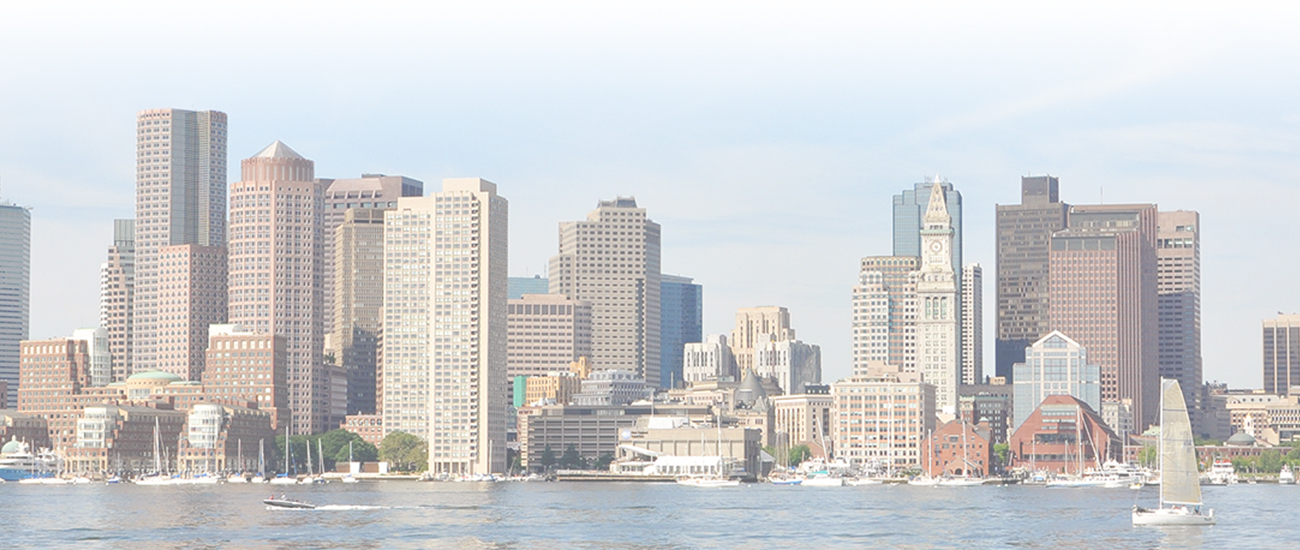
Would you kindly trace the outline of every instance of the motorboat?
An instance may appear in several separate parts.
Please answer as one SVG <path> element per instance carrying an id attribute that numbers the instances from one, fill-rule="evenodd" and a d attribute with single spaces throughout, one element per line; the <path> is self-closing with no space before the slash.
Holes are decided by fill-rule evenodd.
<path id="1" fill-rule="evenodd" d="M 844 485 L 844 478 L 840 477 L 836 477 L 824 472 L 814 473 L 804 478 L 800 486 L 809 487 L 840 487 Z"/>
<path id="2" fill-rule="evenodd" d="M 938 486 L 951 487 L 961 487 L 980 486 L 984 484 L 984 479 L 980 478 L 966 477 L 951 477 L 939 479 Z"/>
<path id="3" fill-rule="evenodd" d="M 1210 469 L 1202 478 L 1203 483 L 1211 485 L 1234 485 L 1238 483 L 1238 478 L 1235 472 L 1235 468 L 1230 459 L 1219 458 L 1214 461 Z"/>
<path id="4" fill-rule="evenodd" d="M 1289 465 L 1290 464 L 1284 464 L 1278 476 L 1278 483 L 1283 485 L 1290 484 L 1295 484 L 1295 477 L 1293 472 Z"/>
<path id="5" fill-rule="evenodd" d="M 262 500 L 269 508 L 292 509 L 305 509 L 310 510 L 316 508 L 316 505 L 309 503 L 288 498 L 283 495 L 279 498 L 272 497 Z"/>
<path id="6" fill-rule="evenodd" d="M 1134 505 L 1132 513 L 1133 526 L 1189 526 L 1212 525 L 1216 523 L 1212 508 L 1205 514 L 1201 513 L 1201 492 L 1193 436 L 1185 402 L 1179 383 L 1172 379 L 1162 379 L 1161 384 L 1161 397 L 1159 455 L 1162 482 L 1160 486 L 1159 508 L 1149 509 Z"/>

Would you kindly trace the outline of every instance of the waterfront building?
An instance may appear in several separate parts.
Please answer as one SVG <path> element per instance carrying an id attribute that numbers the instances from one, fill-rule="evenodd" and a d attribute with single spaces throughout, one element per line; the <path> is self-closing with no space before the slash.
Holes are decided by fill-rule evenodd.
<path id="1" fill-rule="evenodd" d="M 76 329 L 70 339 L 83 341 L 87 343 L 88 359 L 88 385 L 93 386 L 106 386 L 112 382 L 112 363 L 109 348 L 109 339 L 107 330 L 101 326 L 96 328 Z"/>
<path id="2" fill-rule="evenodd" d="M 548 372 L 542 376 L 525 376 L 525 404 L 532 405 L 544 402 L 563 405 L 570 403 L 574 395 L 581 391 L 582 381 L 574 372 L 564 371 Z"/>
<path id="3" fill-rule="evenodd" d="M 847 461 L 857 466 L 877 465 L 885 468 L 902 469 L 921 466 L 923 461 L 920 454 L 921 442 L 935 428 L 936 398 L 935 386 L 922 378 L 921 373 L 905 372 L 900 366 L 873 364 L 857 371 L 854 376 L 830 385 L 834 411 L 832 427 L 833 456 Z"/>
<path id="4" fill-rule="evenodd" d="M 131 360 L 134 372 L 162 369 L 168 364 L 163 355 L 171 355 L 171 370 L 176 371 L 180 355 L 193 352 L 201 354 L 202 346 L 180 350 L 177 342 L 163 343 L 163 338 L 168 333 L 186 329 L 162 326 L 172 312 L 166 311 L 169 299 L 162 295 L 169 283 L 162 280 L 161 254 L 164 247 L 186 245 L 221 247 L 226 245 L 227 197 L 226 163 L 227 137 L 227 115 L 216 111 L 191 111 L 175 109 L 151 109 L 137 113 L 135 251 L 135 285 Z"/>
<path id="5" fill-rule="evenodd" d="M 1291 394 L 1293 387 L 1300 387 L 1300 315 L 1292 314 L 1286 315 L 1280 314 L 1276 319 L 1263 319 L 1263 391 L 1272 394 Z"/>
<path id="6" fill-rule="evenodd" d="M 514 300 L 521 299 L 524 294 L 547 294 L 550 292 L 549 287 L 549 280 L 539 275 L 535 275 L 532 277 L 508 277 L 508 299 Z"/>
<path id="7" fill-rule="evenodd" d="M 853 364 L 855 372 L 873 363 L 886 363 L 902 366 L 906 372 L 916 372 L 916 287 L 920 265 L 920 257 L 872 256 L 862 258 L 858 285 L 853 288 Z"/>
<path id="8" fill-rule="evenodd" d="M 660 386 L 666 388 L 682 385 L 684 380 L 683 367 L 683 351 L 686 343 L 699 342 L 703 339 L 703 290 L 701 285 L 693 283 L 692 278 L 666 274 L 661 276 L 661 327 L 660 334 L 661 340 L 660 353 L 661 361 Z"/>
<path id="9" fill-rule="evenodd" d="M 716 334 L 708 336 L 703 342 L 683 344 L 682 380 L 689 384 L 713 380 L 738 380 L 736 361 L 726 335 Z"/>
<path id="10" fill-rule="evenodd" d="M 1013 419 L 1014 387 L 1008 384 L 1000 377 L 992 377 L 990 384 L 964 385 L 958 388 L 959 398 L 959 417 L 972 426 L 982 424 L 987 425 L 992 444 L 1006 443 L 1008 436 L 1011 432 Z"/>
<path id="11" fill-rule="evenodd" d="M 1012 427 L 1017 428 L 1030 417 L 1047 396 L 1061 394 L 1071 395 L 1085 402 L 1095 411 L 1101 410 L 1101 378 L 1100 367 L 1089 360 L 1088 349 L 1069 337 L 1057 331 L 1052 331 L 1027 348 L 1024 353 L 1025 361 L 1016 365 L 1014 372 L 1014 411 Z"/>
<path id="12" fill-rule="evenodd" d="M 400 431 L 418 435 L 429 441 L 429 471 L 456 475 L 505 471 L 506 413 L 509 406 L 507 269 L 508 204 L 494 183 L 477 178 L 443 179 L 442 191 L 428 196 L 399 198 L 397 208 L 385 213 L 385 262 L 382 423 L 385 434 Z"/>
<path id="13" fill-rule="evenodd" d="M 1059 394 L 1046 397 L 1043 402 L 1014 432 L 1010 440 L 1010 459 L 1013 467 L 1023 467 L 1052 472 L 1077 474 L 1113 458 L 1118 458 L 1121 450 L 1121 440 L 1102 420 L 1099 414 L 1086 403 L 1070 395 Z"/>
<path id="14" fill-rule="evenodd" d="M 381 444 L 385 436 L 383 429 L 382 419 L 382 415 L 378 414 L 368 414 L 364 415 L 347 415 L 341 429 L 351 432 L 360 436 L 362 440 L 372 444 L 378 448 Z"/>
<path id="15" fill-rule="evenodd" d="M 754 361 L 753 372 L 758 375 L 775 379 L 784 394 L 792 394 L 803 393 L 806 385 L 821 385 L 821 351 L 819 346 L 796 340 L 771 340 L 769 335 L 760 335 L 754 347 Z"/>
<path id="16" fill-rule="evenodd" d="M 619 445 L 627 442 L 639 418 L 651 415 L 664 415 L 678 417 L 687 417 L 696 422 L 702 422 L 713 417 L 709 406 L 668 403 L 645 403 L 623 406 L 582 406 L 561 404 L 523 407 L 519 409 L 518 419 L 519 449 L 521 465 L 527 470 L 537 472 L 543 469 L 541 459 L 548 447 L 557 459 L 571 444 L 581 457 L 593 461 L 604 455 L 614 456 Z"/>
<path id="17" fill-rule="evenodd" d="M 588 406 L 616 406 L 627 405 L 640 400 L 652 398 L 654 393 L 654 387 L 629 370 L 615 369 L 594 370 L 587 378 L 581 380 L 580 392 L 572 396 L 572 401 L 575 405 Z"/>
<path id="18" fill-rule="evenodd" d="M 176 462 L 181 438 L 185 432 L 187 413 L 162 407 L 129 405 L 102 404 L 89 406 L 78 412 L 75 422 L 75 437 L 65 449 L 68 469 L 75 472 L 127 472 L 146 473 L 155 471 L 155 458 L 162 463 L 165 470 L 175 473 L 181 471 Z M 155 457 L 155 449 L 162 450 L 163 456 Z"/>
<path id="19" fill-rule="evenodd" d="M 993 441 L 988 425 L 971 425 L 962 420 L 952 420 L 935 429 L 932 434 L 921 441 L 922 470 L 930 477 L 952 476 L 987 477 L 991 474 L 993 459 Z"/>
<path id="20" fill-rule="evenodd" d="M 508 300 L 507 357 L 507 374 L 511 379 L 515 377 L 544 376 L 549 372 L 569 370 L 570 363 L 592 355 L 592 305 L 586 301 L 573 300 L 559 294 L 525 294 L 521 298 Z"/>
<path id="21" fill-rule="evenodd" d="M 824 449 L 830 447 L 829 441 L 833 432 L 831 425 L 834 412 L 833 401 L 828 386 L 821 385 L 810 389 L 808 393 L 768 396 L 774 415 L 773 429 L 778 448 L 786 448 L 806 444 L 812 447 Z"/>
<path id="22" fill-rule="evenodd" d="M 155 291 L 159 315 L 154 324 L 157 329 L 155 337 L 155 368 L 169 372 L 188 380 L 199 380 L 202 376 L 209 325 L 225 323 L 227 318 L 227 255 L 225 246 L 205 246 L 186 244 L 158 247 L 155 265 L 159 268 L 155 278 L 159 286 Z"/>
<path id="23" fill-rule="evenodd" d="M 996 347 L 995 374 L 1014 382 L 1013 365 L 1024 362 L 1024 350 L 1052 329 L 1049 308 L 1049 257 L 1052 233 L 1066 228 L 1068 205 L 1059 200 L 1059 178 L 1046 175 L 1021 177 L 1020 204 L 996 205 Z"/>
<path id="24" fill-rule="evenodd" d="M 755 368 L 754 351 L 760 341 L 760 337 L 766 336 L 769 341 L 796 340 L 795 331 L 791 326 L 789 311 L 783 306 L 759 306 L 739 309 L 736 314 L 736 326 L 733 330 L 729 342 L 738 374 Z"/>
<path id="25" fill-rule="evenodd" d="M 1158 414 L 1158 339 L 1156 246 L 1157 224 L 1156 206 L 1149 204 L 1129 205 L 1075 205 L 1070 207 L 1067 229 L 1054 233 L 1051 239 L 1049 289 L 1051 327 L 1069 336 L 1087 349 L 1090 361 L 1100 366 L 1102 383 L 1101 396 L 1104 401 L 1131 400 L 1139 432 L 1156 422 Z"/>
<path id="26" fill-rule="evenodd" d="M 962 361 L 960 378 L 962 385 L 984 384 L 983 357 L 983 348 L 982 269 L 979 263 L 965 265 L 962 270 L 962 282 L 960 286 L 962 293 L 963 314 L 961 320 Z"/>
<path id="27" fill-rule="evenodd" d="M 241 180 L 230 186 L 229 322 L 239 324 L 252 332 L 285 335 L 289 400 L 295 434 L 319 433 L 338 426 L 343 419 L 332 414 L 329 374 L 323 361 L 324 317 L 322 282 L 324 188 L 314 177 L 314 163 L 277 140 L 252 157 L 241 161 Z"/>
<path id="28" fill-rule="evenodd" d="M 50 448 L 48 424 L 44 419 L 34 415 L 20 413 L 12 409 L 0 409 L 0 444 L 16 440 L 30 443 L 30 449 Z"/>
<path id="29" fill-rule="evenodd" d="M 618 455 L 615 468 L 621 463 L 642 461 L 657 456 L 710 458 L 721 457 L 710 473 L 737 477 L 752 481 L 765 474 L 762 458 L 762 433 L 757 429 L 742 427 L 719 427 L 715 425 L 692 424 L 687 417 L 673 417 L 657 415 L 638 418 L 635 426 L 629 430 L 626 438 L 620 437 L 624 444 L 618 446 Z M 686 470 L 676 471 L 668 470 L 667 475 L 680 475 L 698 473 Z"/>
<path id="30" fill-rule="evenodd" d="M 1199 212 L 1181 211 L 1158 212 L 1157 255 L 1158 377 L 1178 380 L 1183 392 L 1194 431 L 1200 426 L 1200 397 L 1203 380 L 1201 349 Z"/>
<path id="31" fill-rule="evenodd" d="M 197 403 L 187 411 L 183 440 L 178 455 L 180 469 L 196 472 L 257 472 L 258 465 L 257 448 L 260 442 L 274 446 L 275 432 L 272 427 L 270 414 L 266 411 L 219 403 Z"/>
<path id="32" fill-rule="evenodd" d="M 210 326 L 205 365 L 202 380 L 205 398 L 211 401 L 246 405 L 251 402 L 253 407 L 268 413 L 271 426 L 281 431 L 291 412 L 289 397 L 287 336 L 252 332 L 239 325 L 225 324 Z"/>
<path id="33" fill-rule="evenodd" d="M 114 237 L 113 246 L 109 248 L 107 262 L 101 265 L 100 276 L 100 317 L 99 324 L 107 330 L 109 341 L 109 352 L 112 364 L 111 382 L 120 382 L 130 375 L 132 337 L 134 330 L 132 321 L 135 286 L 135 258 L 134 219 L 119 219 L 114 221 Z"/>
<path id="34" fill-rule="evenodd" d="M 916 324 L 916 347 L 917 369 L 928 383 L 935 385 L 936 408 L 947 415 L 956 415 L 957 389 L 960 379 L 961 355 L 959 289 L 955 276 L 953 259 L 954 230 L 944 199 L 944 190 L 940 183 L 935 182 L 921 235 L 924 248 L 916 286 L 917 319 Z"/>
<path id="35" fill-rule="evenodd" d="M 90 385 L 91 348 L 87 341 L 68 338 L 22 341 L 20 347 L 20 381 L 18 389 L 18 413 L 43 418 L 48 426 L 50 444 L 59 449 L 70 446 L 75 442 L 75 422 L 84 406 L 118 398 L 121 390 L 112 386 L 97 388 Z"/>
<path id="36" fill-rule="evenodd" d="M 0 381 L 5 382 L 6 392 L 0 395 L 0 405 L 14 406 L 17 401 L 17 390 L 20 378 L 20 342 L 29 338 L 30 307 L 31 245 L 31 217 L 28 209 L 10 202 L 0 196 Z"/>
<path id="37" fill-rule="evenodd" d="M 327 361 L 342 368 L 346 372 L 347 386 L 345 407 L 347 414 L 375 414 L 380 386 L 377 365 L 382 326 L 382 312 L 384 289 L 384 209 L 355 207 L 344 210 L 342 222 L 333 230 L 332 254 L 334 270 L 332 292 L 332 330 L 325 351 Z M 368 201 L 359 204 L 375 204 Z"/>
<path id="38" fill-rule="evenodd" d="M 660 384 L 661 277 L 660 268 L 660 225 L 648 219 L 645 209 L 637 206 L 635 199 L 621 198 L 599 202 L 597 209 L 589 213 L 585 221 L 564 222 L 560 224 L 560 253 L 549 260 L 549 292 L 592 304 L 592 360 L 596 368 L 631 370 L 655 387 Z"/>

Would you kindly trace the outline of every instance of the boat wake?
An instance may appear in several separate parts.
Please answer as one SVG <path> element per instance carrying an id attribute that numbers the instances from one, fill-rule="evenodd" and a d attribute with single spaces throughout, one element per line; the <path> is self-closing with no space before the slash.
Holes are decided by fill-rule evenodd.
<path id="1" fill-rule="evenodd" d="M 370 510 L 385 510 L 394 508 L 389 506 L 359 505 L 321 505 L 314 508 L 291 508 L 275 506 L 267 506 L 266 510 L 289 511 L 347 511 Z"/>

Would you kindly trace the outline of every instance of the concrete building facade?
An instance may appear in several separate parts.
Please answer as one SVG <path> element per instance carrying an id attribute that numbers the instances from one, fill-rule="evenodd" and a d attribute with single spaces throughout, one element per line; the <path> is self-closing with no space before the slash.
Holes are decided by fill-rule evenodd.
<path id="1" fill-rule="evenodd" d="M 916 287 L 920 265 L 920 257 L 874 256 L 862 258 L 858 285 L 853 288 L 853 365 L 855 370 L 865 368 L 869 364 L 884 363 L 902 366 L 906 372 L 916 372 Z"/>
<path id="2" fill-rule="evenodd" d="M 20 342 L 29 338 L 30 316 L 31 252 L 31 217 L 28 209 L 0 198 L 0 378 L 8 388 L 6 394 L 0 396 L 0 405 L 16 406 L 20 376 Z"/>
<path id="3" fill-rule="evenodd" d="M 512 379 L 517 376 L 543 376 L 552 371 L 568 371 L 570 363 L 592 355 L 592 305 L 584 301 L 573 300 L 559 294 L 525 294 L 519 299 L 513 299 L 508 301 L 508 328 L 507 333 L 508 349 L 507 376 Z"/>
<path id="4" fill-rule="evenodd" d="M 963 315 L 961 320 L 962 348 L 961 385 L 972 385 L 984 383 L 983 359 L 983 288 L 982 267 L 977 263 L 965 265 L 962 270 L 962 291 Z"/>
<path id="5" fill-rule="evenodd" d="M 821 351 L 819 346 L 796 340 L 788 340 L 772 341 L 768 335 L 761 335 L 754 349 L 754 363 L 753 372 L 761 377 L 769 377 L 775 379 L 784 394 L 802 394 L 806 385 L 821 385 Z"/>
<path id="6" fill-rule="evenodd" d="M 859 466 L 875 466 L 887 469 L 903 469 L 920 466 L 922 462 L 921 443 L 935 427 L 936 399 L 934 385 L 924 381 L 919 373 L 905 372 L 901 367 L 881 364 L 869 366 L 856 372 L 854 376 L 830 385 L 834 414 L 832 421 L 833 456 Z"/>
<path id="7" fill-rule="evenodd" d="M 592 361 L 596 368 L 631 369 L 652 385 L 660 385 L 661 276 L 660 269 L 661 229 L 632 198 L 618 198 L 610 201 L 600 201 L 597 209 L 589 213 L 585 221 L 561 222 L 559 230 L 559 254 L 551 258 L 549 266 L 550 292 L 592 304 L 593 333 L 592 340 Z"/>
<path id="8" fill-rule="evenodd" d="M 1279 395 L 1291 395 L 1293 388 L 1300 388 L 1300 315 L 1290 314 L 1263 320 L 1263 373 L 1263 388 L 1265 393 Z"/>
<path id="9" fill-rule="evenodd" d="M 995 374 L 1012 382 L 1014 365 L 1023 362 L 1025 349 L 1052 329 L 1049 307 L 1049 258 L 1052 234 L 1066 228 L 1068 205 L 1059 200 L 1059 178 L 1047 175 L 1021 177 L 1020 204 L 996 205 L 996 347 Z"/>
<path id="10" fill-rule="evenodd" d="M 761 337 L 771 341 L 796 340 L 795 331 L 791 326 L 790 315 L 786 307 L 774 306 L 759 306 L 739 309 L 736 314 L 736 325 L 728 342 L 736 362 L 737 376 L 743 376 L 744 372 L 755 368 L 755 348 L 759 345 Z"/>
<path id="11" fill-rule="evenodd" d="M 226 323 L 228 311 L 227 302 L 227 255 L 225 246 L 203 246 L 187 244 L 159 247 L 157 255 L 157 280 L 156 302 L 160 315 L 155 324 L 157 328 L 155 363 L 157 369 L 175 374 L 187 380 L 200 380 L 204 367 L 209 325 Z"/>
<path id="12" fill-rule="evenodd" d="M 689 384 L 713 380 L 727 380 L 738 381 L 740 375 L 726 335 L 717 334 L 708 336 L 703 342 L 693 343 L 688 343 L 683 346 L 683 380 Z"/>
<path id="13" fill-rule="evenodd" d="M 1203 379 L 1200 308 L 1201 300 L 1199 224 L 1199 213 L 1194 211 L 1158 212 L 1157 258 L 1158 373 L 1159 378 L 1178 379 L 1195 432 L 1200 424 L 1200 396 Z"/>
<path id="14" fill-rule="evenodd" d="M 111 381 L 116 382 L 124 381 L 131 373 L 131 346 L 133 331 L 133 312 L 135 277 L 134 219 L 114 219 L 114 245 L 109 248 L 107 261 L 101 265 L 100 278 L 100 325 L 108 331 L 109 341 L 109 351 L 112 363 Z"/>
<path id="15" fill-rule="evenodd" d="M 384 208 L 349 208 L 344 211 L 343 221 L 333 230 L 332 254 L 334 273 L 332 279 L 332 327 L 325 354 L 347 373 L 347 414 L 376 414 L 380 386 L 378 375 L 378 358 L 382 328 L 382 311 L 384 291 Z"/>
<path id="16" fill-rule="evenodd" d="M 957 387 L 960 382 L 961 353 L 959 291 L 950 248 L 954 246 L 952 224 L 944 199 L 944 188 L 936 181 L 924 220 L 925 227 L 921 231 L 923 250 L 916 290 L 917 315 L 916 342 L 917 370 L 936 388 L 936 408 L 948 415 L 956 415 Z"/>

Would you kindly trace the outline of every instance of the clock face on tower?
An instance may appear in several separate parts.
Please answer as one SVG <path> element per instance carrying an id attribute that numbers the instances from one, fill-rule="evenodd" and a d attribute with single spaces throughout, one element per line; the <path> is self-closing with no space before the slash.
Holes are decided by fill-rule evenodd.
<path id="1" fill-rule="evenodd" d="M 930 248 L 932 252 L 938 253 L 942 251 L 943 247 L 942 243 L 938 241 L 934 241 L 930 243 Z"/>

